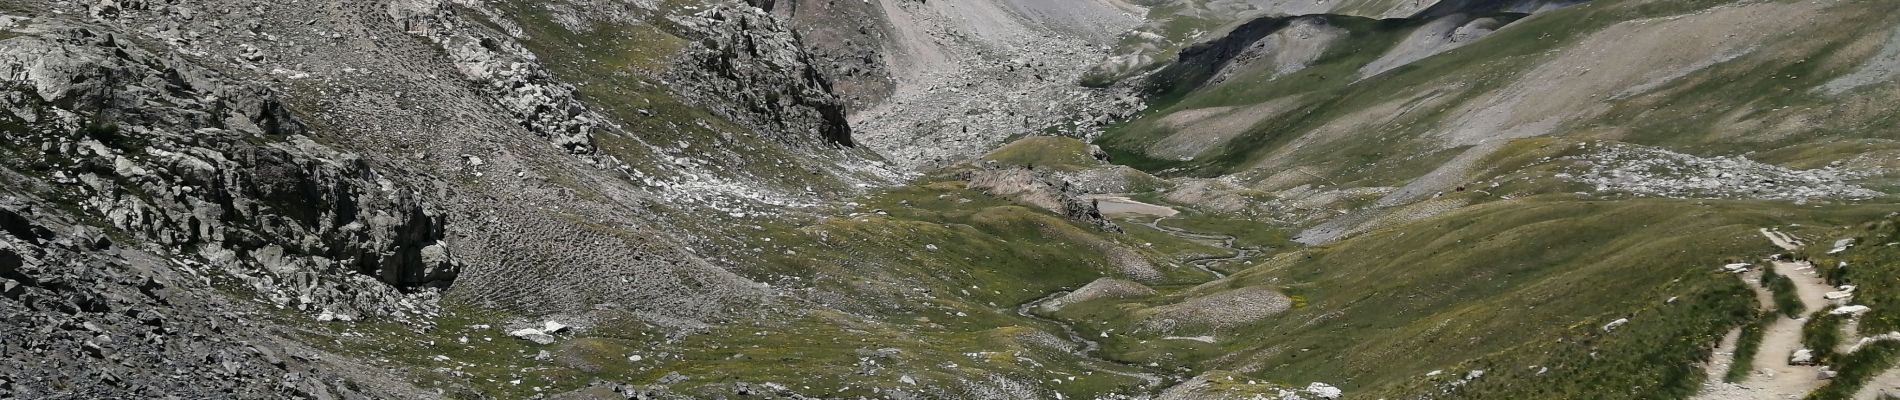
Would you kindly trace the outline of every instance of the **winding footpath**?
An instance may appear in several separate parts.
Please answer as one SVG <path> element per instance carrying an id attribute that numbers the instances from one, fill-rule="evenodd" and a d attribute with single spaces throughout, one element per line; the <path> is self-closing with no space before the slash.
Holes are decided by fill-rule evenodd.
<path id="1" fill-rule="evenodd" d="M 1722 381 L 1728 367 L 1733 365 L 1734 341 L 1726 338 L 1716 350 L 1717 354 L 1730 359 L 1715 361 L 1709 370 L 1709 376 L 1702 391 L 1694 399 L 1720 400 L 1775 399 L 1802 399 L 1824 383 L 1819 366 L 1790 364 L 1790 355 L 1804 347 L 1802 340 L 1802 326 L 1808 318 L 1830 306 L 1824 294 L 1833 290 L 1816 272 L 1812 265 L 1805 261 L 1786 261 L 1774 260 L 1771 264 L 1774 272 L 1793 280 L 1797 296 L 1804 305 L 1800 320 L 1782 315 L 1764 331 L 1763 337 L 1752 363 L 1755 368 L 1742 383 L 1728 383 Z M 1762 309 L 1769 310 L 1774 308 L 1771 291 L 1759 285 L 1759 272 L 1749 272 L 1742 277 L 1756 293 L 1758 302 Z M 1780 248 L 1790 251 L 1798 250 L 1800 243 L 1782 233 L 1763 229 L 1762 234 Z M 1739 329 L 1729 336 L 1737 336 Z"/>

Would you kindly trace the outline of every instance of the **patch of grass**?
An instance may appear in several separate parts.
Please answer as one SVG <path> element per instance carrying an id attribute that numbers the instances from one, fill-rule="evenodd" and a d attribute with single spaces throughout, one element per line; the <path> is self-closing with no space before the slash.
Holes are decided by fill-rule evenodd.
<path id="1" fill-rule="evenodd" d="M 1259 221 L 1200 213 L 1189 212 L 1164 219 L 1158 223 L 1163 226 L 1199 233 L 1208 233 L 1232 236 L 1236 239 L 1233 245 L 1244 248 L 1271 249 L 1282 249 L 1294 247 L 1286 228 Z"/>
<path id="2" fill-rule="evenodd" d="M 1070 171 L 1088 168 L 1103 164 L 1090 154 L 1089 144 L 1073 138 L 1049 136 L 1033 136 L 1017 140 L 995 150 L 980 159 L 987 161 L 992 161 L 1007 165 L 1033 168 L 1054 168 L 1059 170 Z"/>
<path id="3" fill-rule="evenodd" d="M 972 190 L 960 181 L 922 181 L 865 198 L 842 216 L 792 220 L 737 220 L 730 236 L 735 238 L 743 274 L 788 290 L 820 292 L 827 303 L 817 311 L 748 319 L 687 340 L 681 346 L 685 359 L 675 365 L 697 385 L 712 385 L 733 380 L 795 382 L 812 387 L 808 394 L 873 397 L 874 389 L 905 388 L 896 379 L 906 373 L 923 386 L 951 387 L 962 379 L 990 375 L 1062 380 L 1051 387 L 1067 395 L 1085 397 L 1132 390 L 1140 381 L 1098 371 L 1104 368 L 1127 371 L 1141 368 L 1089 361 L 1047 344 L 1066 342 L 1059 327 L 1016 315 L 1017 306 L 1059 290 L 1075 288 L 1101 277 L 1126 277 L 1110 250 L 1117 247 L 1150 261 L 1164 273 L 1160 285 L 1186 285 L 1210 278 L 1193 268 L 1170 268 L 1167 259 L 1215 249 L 1156 232 L 1117 234 Z M 902 354 L 878 360 L 882 372 L 862 374 L 864 354 L 884 348 L 899 349 Z"/>
<path id="4" fill-rule="evenodd" d="M 1725 382 L 1736 383 L 1744 381 L 1753 370 L 1753 361 L 1760 348 L 1766 329 L 1778 320 L 1778 314 L 1770 313 L 1759 313 L 1754 322 L 1748 324 L 1743 327 L 1736 343 L 1736 347 L 1732 354 L 1732 361 L 1723 378 Z"/>
<path id="5" fill-rule="evenodd" d="M 1874 333 L 1900 331 L 1900 286 L 1892 284 L 1900 278 L 1900 247 L 1900 233 L 1900 216 L 1888 216 L 1849 228 L 1821 233 L 1799 254 L 1814 264 L 1831 285 L 1856 285 L 1852 299 L 1854 303 L 1868 306 L 1872 309 L 1858 317 L 1860 331 Z M 1829 254 L 1836 239 L 1853 239 L 1856 243 L 1844 252 Z"/>
<path id="6" fill-rule="evenodd" d="M 1446 381 L 1418 378 L 1431 370 L 1483 369 L 1489 375 L 1455 391 L 1457 398 L 1605 398 L 1692 393 L 1705 375 L 1697 367 L 1713 343 L 1728 331 L 1757 321 L 1752 290 L 1715 267 L 1731 257 L 1750 257 L 1764 246 L 1756 228 L 1794 221 L 1839 222 L 1885 213 L 1891 206 L 1840 207 L 1822 211 L 1769 202 L 1638 199 L 1618 201 L 1577 201 L 1568 196 L 1551 195 L 1475 205 L 1425 220 L 1376 231 L 1335 243 L 1286 253 L 1239 272 L 1219 287 L 1265 286 L 1305 299 L 1307 305 L 1233 331 L 1249 333 L 1213 344 L 1164 340 L 1130 326 L 1149 308 L 1184 301 L 1198 291 L 1164 287 L 1161 294 L 1148 298 L 1083 304 L 1058 316 L 1084 324 L 1088 337 L 1113 330 L 1104 351 L 1124 361 L 1198 370 L 1259 366 L 1253 379 L 1280 382 L 1324 381 L 1371 398 L 1404 398 L 1445 389 Z M 1601 327 L 1623 317 L 1631 322 L 1608 333 Z M 1672 297 L 1683 299 L 1672 305 L 1662 300 Z"/>
<path id="7" fill-rule="evenodd" d="M 1822 363 L 1828 363 L 1836 356 L 1835 349 L 1842 341 L 1842 334 L 1841 329 L 1844 318 L 1840 316 L 1824 313 L 1817 313 L 1802 325 L 1802 336 L 1803 346 L 1812 351 L 1815 361 Z"/>
<path id="8" fill-rule="evenodd" d="M 588 330 L 551 345 L 540 345 L 506 335 L 502 325 L 516 317 L 506 312 L 450 302 L 429 327 L 384 320 L 361 321 L 352 323 L 321 323 L 310 320 L 307 315 L 280 315 L 278 323 L 296 328 L 306 342 L 383 367 L 393 367 L 410 372 L 400 378 L 426 388 L 469 389 L 444 393 L 450 398 L 523 398 L 578 389 L 594 379 L 618 380 L 652 373 L 652 366 L 630 363 L 626 357 L 633 354 L 654 354 L 647 350 L 665 338 L 657 332 L 628 325 L 605 324 L 599 329 Z M 536 357 L 545 350 L 547 358 Z"/>
<path id="9" fill-rule="evenodd" d="M 1773 300 L 1778 312 L 1790 318 L 1801 318 L 1806 310 L 1804 305 L 1799 298 L 1794 283 L 1790 278 L 1780 275 L 1769 269 L 1763 269 L 1758 283 L 1771 291 Z"/>

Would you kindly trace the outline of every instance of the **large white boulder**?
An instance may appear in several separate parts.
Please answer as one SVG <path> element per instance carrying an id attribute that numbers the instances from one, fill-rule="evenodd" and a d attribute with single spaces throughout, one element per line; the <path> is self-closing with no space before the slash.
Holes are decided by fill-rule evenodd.
<path id="1" fill-rule="evenodd" d="M 508 335 L 521 339 L 544 345 L 555 343 L 555 338 L 539 329 L 531 328 L 523 328 L 509 333 Z"/>

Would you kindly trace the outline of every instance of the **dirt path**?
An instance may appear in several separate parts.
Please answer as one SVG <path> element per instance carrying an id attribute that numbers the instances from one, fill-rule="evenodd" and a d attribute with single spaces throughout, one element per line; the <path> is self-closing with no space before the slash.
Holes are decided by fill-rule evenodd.
<path id="1" fill-rule="evenodd" d="M 1876 400 L 1891 397 L 1900 397 L 1900 368 L 1893 368 L 1875 377 L 1864 386 L 1853 398 L 1857 400 Z"/>
<path id="2" fill-rule="evenodd" d="M 1761 228 L 1760 232 L 1778 247 L 1790 251 L 1798 250 L 1803 244 L 1797 239 L 1787 234 L 1766 228 Z"/>
<path id="3" fill-rule="evenodd" d="M 1712 363 L 1709 381 L 1695 398 L 1711 400 L 1780 399 L 1802 398 L 1823 384 L 1818 366 L 1791 365 L 1788 360 L 1794 352 L 1803 348 L 1801 327 L 1807 318 L 1829 306 L 1823 294 L 1832 290 L 1807 262 L 1774 261 L 1771 266 L 1775 273 L 1789 277 L 1795 284 L 1796 294 L 1805 307 L 1800 320 L 1781 316 L 1765 330 L 1761 344 L 1752 362 L 1756 369 L 1741 383 L 1722 383 L 1721 378 L 1728 365 L 1733 365 L 1733 343 L 1726 340 L 1717 350 L 1718 357 L 1732 357 L 1728 360 L 1718 360 Z M 1743 278 L 1756 293 L 1758 301 L 1767 309 L 1772 308 L 1771 292 L 1757 284 L 1759 273 L 1748 273 Z M 1781 248 L 1791 250 L 1798 249 L 1798 242 L 1784 234 L 1763 229 L 1762 234 Z M 1724 366 L 1722 373 L 1714 372 L 1714 365 Z"/>
<path id="4" fill-rule="evenodd" d="M 1734 358 L 1742 329 L 1736 328 L 1726 334 L 1713 351 L 1714 356 L 1704 368 L 1707 375 L 1705 382 L 1720 383 L 1733 365 Z M 1705 384 L 1705 390 L 1712 389 L 1713 385 Z"/>

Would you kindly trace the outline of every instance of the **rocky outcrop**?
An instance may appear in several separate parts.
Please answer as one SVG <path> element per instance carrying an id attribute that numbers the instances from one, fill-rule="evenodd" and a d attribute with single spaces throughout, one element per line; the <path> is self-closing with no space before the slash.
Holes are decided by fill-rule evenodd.
<path id="1" fill-rule="evenodd" d="M 761 132 L 775 134 L 780 142 L 796 145 L 819 143 L 849 147 L 854 144 L 843 104 L 832 92 L 830 80 L 815 67 L 813 57 L 804 50 L 799 37 L 770 14 L 754 7 L 716 7 L 676 22 L 697 36 L 694 43 L 678 58 L 679 65 L 669 72 L 668 84 L 684 97 L 692 99 L 721 116 L 747 125 Z"/>
<path id="2" fill-rule="evenodd" d="M 1104 217 L 1094 201 L 1082 199 L 1069 183 L 1050 173 L 1019 167 L 989 167 L 981 169 L 966 171 L 959 174 L 958 179 L 969 182 L 969 187 L 985 191 L 991 195 L 1010 199 L 1100 227 L 1105 230 L 1120 232 L 1120 228 Z"/>
<path id="3" fill-rule="evenodd" d="M 518 43 L 499 36 L 482 36 L 469 29 L 457 29 L 465 22 L 452 14 L 437 1 L 392 2 L 388 11 L 391 17 L 403 21 L 410 34 L 427 38 L 443 49 L 459 75 L 513 116 L 519 125 L 573 154 L 592 154 L 595 149 L 593 137 L 596 131 L 603 129 L 606 119 L 585 106 L 572 85 L 558 81 L 551 73 L 537 63 L 534 54 Z"/>
<path id="4" fill-rule="evenodd" d="M 831 80 L 833 90 L 850 109 L 862 110 L 890 96 L 896 85 L 885 46 L 893 37 L 893 30 L 877 3 L 870 2 L 794 1 L 754 0 L 747 2 L 785 20 L 798 34 L 807 51 L 818 61 L 814 64 Z"/>
<path id="5" fill-rule="evenodd" d="M 356 316 L 427 313 L 430 294 L 405 295 L 450 285 L 460 269 L 444 241 L 446 220 L 439 211 L 356 156 L 330 148 L 306 136 L 306 126 L 268 90 L 238 84 L 172 56 L 150 53 L 112 34 L 82 26 L 47 23 L 30 26 L 25 36 L 0 41 L 0 94 L 9 112 L 1 148 L 0 167 L 18 173 L 7 178 L 10 186 L 70 207 L 70 211 L 135 240 L 178 250 L 176 262 L 204 264 L 243 281 L 245 286 L 277 305 Z"/>
<path id="6" fill-rule="evenodd" d="M 103 231 L 50 215 L 58 211 L 22 204 L 34 199 L 0 197 L 0 224 L 9 233 L 0 233 L 0 398 L 257 398 L 363 396 L 347 388 L 315 377 L 314 355 L 266 341 L 242 340 L 256 336 L 255 316 L 240 312 L 217 296 L 200 296 L 209 290 L 199 283 L 209 271 L 182 269 L 165 261 L 163 254 L 121 247 L 104 238 Z M 0 176 L 9 182 L 19 176 Z"/>

